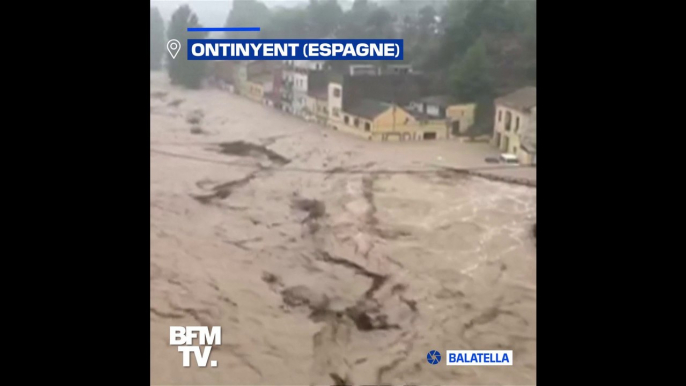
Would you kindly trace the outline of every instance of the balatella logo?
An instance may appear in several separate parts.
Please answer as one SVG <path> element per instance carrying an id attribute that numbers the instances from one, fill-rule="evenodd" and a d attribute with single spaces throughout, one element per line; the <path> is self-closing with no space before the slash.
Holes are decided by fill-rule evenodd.
<path id="1" fill-rule="evenodd" d="M 467 366 L 511 366 L 513 363 L 513 350 L 447 350 L 446 354 L 448 358 L 446 365 Z"/>
<path id="2" fill-rule="evenodd" d="M 208 327 L 202 326 L 191 326 L 187 327 L 179 326 L 170 326 L 170 344 L 173 346 L 179 346 L 178 351 L 183 353 L 183 367 L 190 367 L 190 354 L 192 351 L 195 355 L 196 361 L 199 367 L 206 367 L 210 354 L 212 346 L 221 345 L 221 327 L 217 326 L 213 327 L 211 331 Z M 193 338 L 199 338 L 199 345 L 193 345 Z M 217 361 L 213 360 L 210 365 L 217 368 Z M 200 345 L 205 346 L 202 355 L 200 351 Z"/>
<path id="3" fill-rule="evenodd" d="M 431 350 L 427 355 L 427 360 L 430 364 L 434 365 L 438 364 L 441 360 L 441 355 L 439 351 L 435 350 Z"/>

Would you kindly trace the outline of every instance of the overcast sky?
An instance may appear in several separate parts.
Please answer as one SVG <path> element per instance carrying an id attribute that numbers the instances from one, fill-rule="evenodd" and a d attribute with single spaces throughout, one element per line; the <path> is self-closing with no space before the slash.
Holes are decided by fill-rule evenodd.
<path id="1" fill-rule="evenodd" d="M 200 24 L 206 27 L 223 27 L 231 8 L 232 0 L 226 0 L 150 0 L 150 6 L 158 8 L 165 22 L 169 21 L 173 12 L 180 6 L 184 4 L 188 4 L 198 17 Z M 270 7 L 279 6 L 290 7 L 307 4 L 310 0 L 258 0 Z"/>
<path id="2" fill-rule="evenodd" d="M 198 17 L 200 24 L 205 27 L 223 27 L 227 18 L 231 8 L 232 0 L 150 0 L 151 7 L 157 7 L 166 23 L 170 20 L 172 14 L 178 7 L 184 4 L 188 4 Z M 308 4 L 310 0 L 258 0 L 271 8 L 276 6 L 291 7 Z M 353 0 L 338 0 L 339 4 L 346 3 L 352 4 Z M 368 0 L 372 2 L 382 2 L 390 0 Z"/>

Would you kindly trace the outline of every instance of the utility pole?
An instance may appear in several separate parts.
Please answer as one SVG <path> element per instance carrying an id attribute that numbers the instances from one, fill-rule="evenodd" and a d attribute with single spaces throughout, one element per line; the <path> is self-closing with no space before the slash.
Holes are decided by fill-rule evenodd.
<path id="1" fill-rule="evenodd" d="M 397 86 L 395 82 L 393 82 L 392 87 L 392 93 L 393 91 L 392 98 L 393 109 L 392 112 L 393 112 L 392 131 L 395 132 L 396 122 L 396 86 Z"/>
<path id="2" fill-rule="evenodd" d="M 396 132 L 395 131 L 396 113 L 396 108 L 395 101 L 393 103 L 393 122 L 392 131 Z"/>

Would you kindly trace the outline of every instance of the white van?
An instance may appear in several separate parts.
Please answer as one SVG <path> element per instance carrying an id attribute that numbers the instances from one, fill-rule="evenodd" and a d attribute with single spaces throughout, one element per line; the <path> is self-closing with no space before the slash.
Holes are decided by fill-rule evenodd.
<path id="1" fill-rule="evenodd" d="M 519 164 L 519 160 L 517 156 L 513 154 L 501 154 L 499 158 L 500 163 L 511 164 Z"/>

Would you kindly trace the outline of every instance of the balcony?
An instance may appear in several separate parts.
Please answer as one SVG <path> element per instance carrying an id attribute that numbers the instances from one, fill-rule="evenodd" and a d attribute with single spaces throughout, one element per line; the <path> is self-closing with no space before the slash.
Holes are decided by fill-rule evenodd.
<path id="1" fill-rule="evenodd" d="M 293 99 L 293 93 L 290 91 L 281 89 L 281 100 L 287 102 L 291 102 Z"/>

